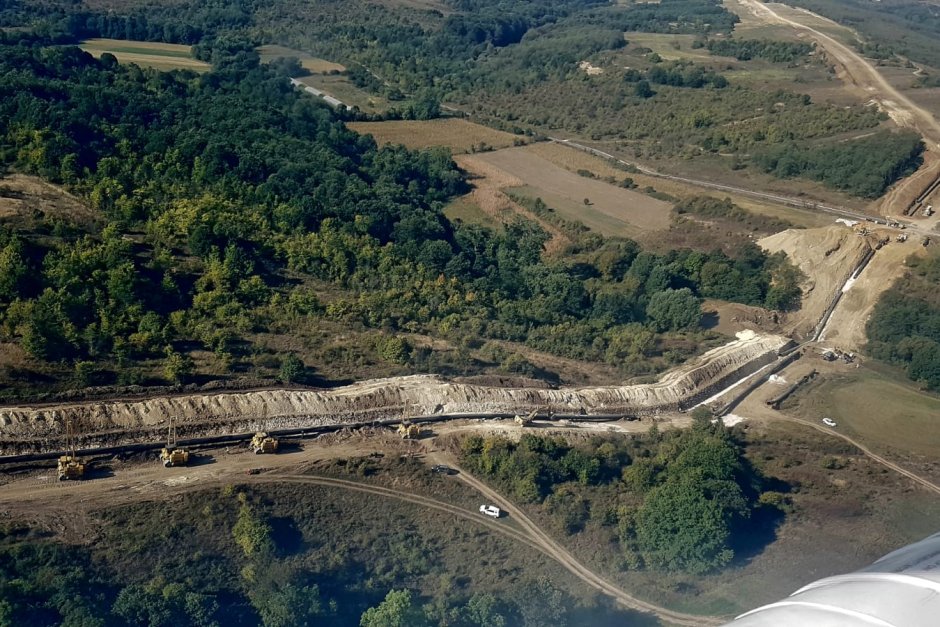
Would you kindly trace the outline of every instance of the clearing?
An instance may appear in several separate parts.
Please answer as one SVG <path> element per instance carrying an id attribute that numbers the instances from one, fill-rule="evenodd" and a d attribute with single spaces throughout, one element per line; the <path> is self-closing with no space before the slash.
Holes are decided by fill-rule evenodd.
<path id="1" fill-rule="evenodd" d="M 295 57 L 300 61 L 302 67 L 312 74 L 323 74 L 344 72 L 347 69 L 343 65 L 320 58 L 312 56 L 305 52 L 277 45 L 264 45 L 256 48 L 261 57 L 261 61 L 266 63 L 278 58 Z"/>
<path id="2" fill-rule="evenodd" d="M 539 197 L 565 219 L 578 221 L 604 235 L 634 236 L 644 232 L 667 229 L 671 223 L 672 207 L 670 203 L 652 198 L 644 194 L 573 173 L 524 148 L 514 148 L 478 155 L 478 159 L 498 168 L 523 182 L 521 194 Z"/>
<path id="3" fill-rule="evenodd" d="M 442 118 L 428 121 L 411 121 L 351 122 L 347 126 L 358 133 L 372 135 L 379 144 L 401 144 L 411 149 L 421 149 L 439 146 L 450 148 L 453 153 L 481 152 L 489 149 L 510 147 L 528 141 L 526 138 L 457 118 Z"/>
<path id="4" fill-rule="evenodd" d="M 572 172 L 587 170 L 601 178 L 611 176 L 620 179 L 630 177 L 639 188 L 651 187 L 658 191 L 677 198 L 684 198 L 696 196 L 708 196 L 721 199 L 729 198 L 737 205 L 755 214 L 786 220 L 799 227 L 816 227 L 832 224 L 830 217 L 811 210 L 795 208 L 780 204 L 773 204 L 731 192 L 722 191 L 700 187 L 676 180 L 657 177 L 639 172 L 629 172 L 613 166 L 608 160 L 564 144 L 557 142 L 542 142 L 529 145 L 526 150 Z"/>
<path id="5" fill-rule="evenodd" d="M 730 57 L 713 56 L 705 47 L 695 49 L 691 45 L 699 36 L 688 34 L 669 34 L 638 32 L 624 32 L 625 38 L 630 46 L 636 48 L 646 48 L 659 55 L 664 60 L 676 60 L 687 59 L 696 61 L 713 62 L 718 60 L 727 62 Z"/>
<path id="6" fill-rule="evenodd" d="M 97 58 L 106 53 L 113 54 L 120 63 L 132 63 L 145 67 L 166 71 L 177 69 L 185 69 L 201 72 L 207 71 L 211 68 L 209 64 L 192 57 L 191 47 L 184 45 L 125 40 L 96 38 L 82 41 L 79 47 Z"/>

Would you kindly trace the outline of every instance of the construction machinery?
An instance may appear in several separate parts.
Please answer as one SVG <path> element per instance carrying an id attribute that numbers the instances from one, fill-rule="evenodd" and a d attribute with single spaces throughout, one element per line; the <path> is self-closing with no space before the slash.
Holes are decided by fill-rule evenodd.
<path id="1" fill-rule="evenodd" d="M 71 420 L 66 420 L 66 444 L 67 454 L 59 457 L 57 464 L 57 477 L 59 481 L 72 480 L 79 480 L 83 478 L 86 467 L 85 463 L 75 454 L 75 437 L 72 428 L 72 424 Z"/>
<path id="2" fill-rule="evenodd" d="M 397 432 L 402 439 L 419 439 L 425 432 L 420 425 L 403 422 L 398 426 Z"/>
<path id="3" fill-rule="evenodd" d="M 273 454 L 277 452 L 279 443 L 277 439 L 263 431 L 257 431 L 250 442 L 250 448 L 254 454 Z"/>
<path id="4" fill-rule="evenodd" d="M 525 416 L 521 415 L 517 415 L 514 417 L 514 421 L 521 426 L 525 427 L 527 426 L 531 426 L 538 412 L 538 409 L 535 409 Z"/>
<path id="5" fill-rule="evenodd" d="M 176 431 L 171 418 L 168 430 L 167 446 L 161 450 L 160 459 L 164 467 L 183 466 L 188 464 L 190 453 L 185 449 L 177 447 Z"/>

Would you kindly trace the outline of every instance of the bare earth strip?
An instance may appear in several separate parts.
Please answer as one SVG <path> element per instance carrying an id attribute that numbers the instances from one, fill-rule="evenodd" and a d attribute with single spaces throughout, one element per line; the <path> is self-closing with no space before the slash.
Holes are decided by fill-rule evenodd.
<path id="1" fill-rule="evenodd" d="M 8 407 L 0 409 L 0 438 L 40 449 L 57 446 L 66 421 L 72 421 L 85 436 L 117 442 L 159 440 L 169 416 L 184 433 L 242 433 L 265 426 L 269 429 L 350 423 L 406 415 L 461 414 L 528 411 L 535 408 L 563 413 L 650 416 L 686 408 L 777 359 L 779 349 L 791 343 L 787 337 L 749 333 L 664 374 L 656 383 L 605 387 L 575 387 L 552 389 L 493 387 L 454 382 L 434 376 L 422 375 L 372 380 L 329 390 L 275 390 L 226 394 L 197 394 L 129 401 L 65 403 L 55 405 Z"/>
<path id="2" fill-rule="evenodd" d="M 671 222 L 672 205 L 637 192 L 573 173 L 524 148 L 513 148 L 479 155 L 479 159 L 503 170 L 537 191 L 544 200 L 566 218 L 579 220 L 591 227 L 592 222 L 601 226 L 606 234 L 623 235 L 639 231 L 663 230 L 668 228 Z M 557 201 L 553 206 L 552 199 Z"/>

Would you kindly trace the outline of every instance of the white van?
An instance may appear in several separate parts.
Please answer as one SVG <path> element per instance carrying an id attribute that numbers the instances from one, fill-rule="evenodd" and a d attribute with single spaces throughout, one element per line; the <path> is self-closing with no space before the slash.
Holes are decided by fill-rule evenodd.
<path id="1" fill-rule="evenodd" d="M 495 518 L 499 518 L 501 515 L 501 510 L 497 507 L 493 505 L 481 505 L 479 509 L 480 513 Z"/>

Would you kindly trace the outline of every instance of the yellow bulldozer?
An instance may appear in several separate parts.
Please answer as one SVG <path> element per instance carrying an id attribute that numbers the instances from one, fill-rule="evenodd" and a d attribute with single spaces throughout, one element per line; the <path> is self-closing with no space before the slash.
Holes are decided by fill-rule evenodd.
<path id="1" fill-rule="evenodd" d="M 277 439 L 265 432 L 259 430 L 253 437 L 250 443 L 250 448 L 254 454 L 273 454 L 277 452 L 279 443 Z"/>
<path id="2" fill-rule="evenodd" d="M 409 423 L 401 423 L 396 431 L 402 439 L 417 439 L 424 435 L 425 431 L 420 425 Z"/>
<path id="3" fill-rule="evenodd" d="M 185 449 L 177 447 L 176 431 L 171 419 L 168 431 L 167 446 L 162 449 L 160 453 L 160 460 L 165 467 L 184 466 L 188 464 L 190 453 Z"/>
<path id="4" fill-rule="evenodd" d="M 59 457 L 57 464 L 57 477 L 59 481 L 72 480 L 79 480 L 83 478 L 86 468 L 85 463 L 75 454 L 75 438 L 73 433 L 71 420 L 66 420 L 66 446 L 68 453 Z"/>

